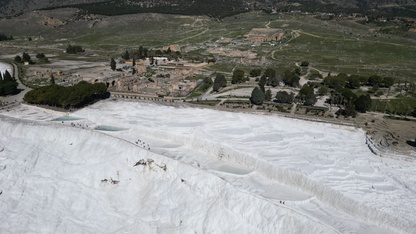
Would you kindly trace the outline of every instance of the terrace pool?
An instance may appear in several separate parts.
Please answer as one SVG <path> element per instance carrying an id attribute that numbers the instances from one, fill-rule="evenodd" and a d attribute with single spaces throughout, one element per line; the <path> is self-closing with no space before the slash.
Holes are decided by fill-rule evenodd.
<path id="1" fill-rule="evenodd" d="M 84 119 L 80 117 L 78 117 L 67 115 L 60 117 L 50 120 L 53 121 L 74 121 Z"/>
<path id="2" fill-rule="evenodd" d="M 104 131 L 121 131 L 126 130 L 125 128 L 121 128 L 112 126 L 104 125 L 100 125 L 94 128 L 95 130 Z"/>

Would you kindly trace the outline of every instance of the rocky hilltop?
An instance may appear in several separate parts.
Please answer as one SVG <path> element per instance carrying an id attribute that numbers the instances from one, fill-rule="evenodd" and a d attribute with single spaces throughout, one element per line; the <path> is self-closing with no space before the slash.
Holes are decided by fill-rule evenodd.
<path id="1" fill-rule="evenodd" d="M 250 10 L 272 10 L 291 11 L 295 10 L 310 11 L 332 11 L 337 12 L 349 10 L 350 11 L 362 11 L 371 12 L 378 11 L 399 14 L 405 13 L 408 16 L 415 15 L 416 0 L 354 0 L 350 1 L 340 0 L 307 0 L 300 1 L 270 0 L 214 0 L 210 1 L 200 0 L 195 0 L 191 2 L 184 0 L 175 0 L 171 1 L 161 0 L 122 0 L 118 1 L 110 0 L 70 0 L 66 1 L 52 0 L 0 0 L 0 17 L 8 17 L 35 10 L 48 8 L 77 7 L 96 13 L 111 14 L 118 14 L 148 12 L 161 13 L 172 13 L 190 15 L 201 15 L 218 16 L 220 17 L 239 13 Z"/>
<path id="2" fill-rule="evenodd" d="M 56 0 L 6 0 L 0 0 L 0 17 L 4 17 L 17 15 L 26 12 L 34 10 L 52 7 L 61 7 L 75 5 L 93 3 L 106 2 L 106 0 L 68 0 L 64 1 Z"/>

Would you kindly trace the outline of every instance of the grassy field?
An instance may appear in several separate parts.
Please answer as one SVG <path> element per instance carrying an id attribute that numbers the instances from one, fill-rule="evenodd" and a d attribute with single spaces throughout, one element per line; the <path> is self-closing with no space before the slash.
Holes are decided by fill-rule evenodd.
<path id="1" fill-rule="evenodd" d="M 180 46 L 184 53 L 197 54 L 202 57 L 216 57 L 218 62 L 208 69 L 214 71 L 231 72 L 233 68 L 243 68 L 248 70 L 252 67 L 272 67 L 280 71 L 293 66 L 295 62 L 309 61 L 311 66 L 325 72 L 355 74 L 367 76 L 375 74 L 382 76 L 389 76 L 416 81 L 416 43 L 410 39 L 400 36 L 379 33 L 377 28 L 372 28 L 352 20 L 336 21 L 324 21 L 309 15 L 269 14 L 258 12 L 249 12 L 219 20 L 201 16 L 160 15 L 151 13 L 109 17 L 101 16 L 88 20 L 82 20 L 53 27 L 48 27 L 39 23 L 33 14 L 30 22 L 23 21 L 25 16 L 8 21 L 0 22 L 0 28 L 15 36 L 18 40 L 7 42 L 7 45 L 25 51 L 41 52 L 44 50 L 54 54 L 57 59 L 76 59 L 62 53 L 68 44 L 75 44 L 83 46 L 89 54 L 95 54 L 82 59 L 93 61 L 107 61 L 109 57 L 115 57 L 119 55 L 126 49 L 132 50 L 142 46 L 149 48 L 157 48 L 175 44 Z M 244 35 L 254 28 L 264 28 L 266 27 L 283 29 L 286 33 L 284 39 L 274 45 L 263 43 L 254 47 L 252 42 L 246 40 Z M 208 48 L 230 48 L 237 51 L 256 53 L 257 57 L 252 59 L 224 54 L 212 54 Z M 220 42 L 221 38 L 231 38 L 227 43 Z M 33 41 L 28 42 L 27 37 L 34 37 Z M 17 27 L 12 25 L 19 23 L 23 25 Z"/>
<path id="2" fill-rule="evenodd" d="M 371 110 L 374 111 L 392 114 L 405 115 L 409 115 L 416 107 L 416 98 L 414 97 L 399 97 L 401 98 L 387 100 L 383 100 L 373 99 L 372 101 L 372 105 Z"/>

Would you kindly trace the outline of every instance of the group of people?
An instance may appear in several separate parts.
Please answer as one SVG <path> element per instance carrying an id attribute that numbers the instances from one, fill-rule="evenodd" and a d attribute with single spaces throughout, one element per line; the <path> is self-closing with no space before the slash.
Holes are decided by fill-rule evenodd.
<path id="1" fill-rule="evenodd" d="M 71 126 L 74 127 L 79 127 L 83 129 L 85 129 L 85 128 L 89 129 L 89 126 L 87 124 L 85 125 L 78 123 L 74 124 L 76 123 L 71 123 Z M 61 122 L 64 123 L 64 121 Z"/>
<path id="2" fill-rule="evenodd" d="M 135 141 L 135 144 L 141 146 L 142 146 L 142 148 L 149 150 L 151 150 L 150 145 L 145 143 L 146 142 L 139 140 L 141 139 L 137 139 L 137 141 Z M 83 125 L 85 124 L 75 123 L 71 123 L 71 126 L 74 127 L 79 127 L 83 129 L 88 129 L 90 128 L 87 124 Z M 62 121 L 63 124 L 66 122 Z"/>
<path id="3" fill-rule="evenodd" d="M 144 141 L 142 142 L 139 138 L 138 140 L 134 142 L 138 145 L 141 145 L 144 149 L 148 148 L 146 149 L 150 150 L 150 147 L 148 143 L 147 145 Z"/>

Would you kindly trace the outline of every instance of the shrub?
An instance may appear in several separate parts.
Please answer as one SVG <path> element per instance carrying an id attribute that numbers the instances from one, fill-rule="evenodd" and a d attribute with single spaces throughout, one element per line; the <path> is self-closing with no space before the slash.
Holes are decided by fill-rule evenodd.
<path id="1" fill-rule="evenodd" d="M 301 66 L 309 66 L 309 62 L 307 61 L 302 61 L 300 65 Z"/>
<path id="2" fill-rule="evenodd" d="M 76 54 L 80 52 L 85 52 L 85 51 L 81 46 L 75 45 L 68 45 L 67 50 L 66 48 L 66 53 L 71 54 Z"/>
<path id="3" fill-rule="evenodd" d="M 385 93 L 381 90 L 380 90 L 376 92 L 375 96 L 377 96 L 378 97 L 383 95 Z"/>

